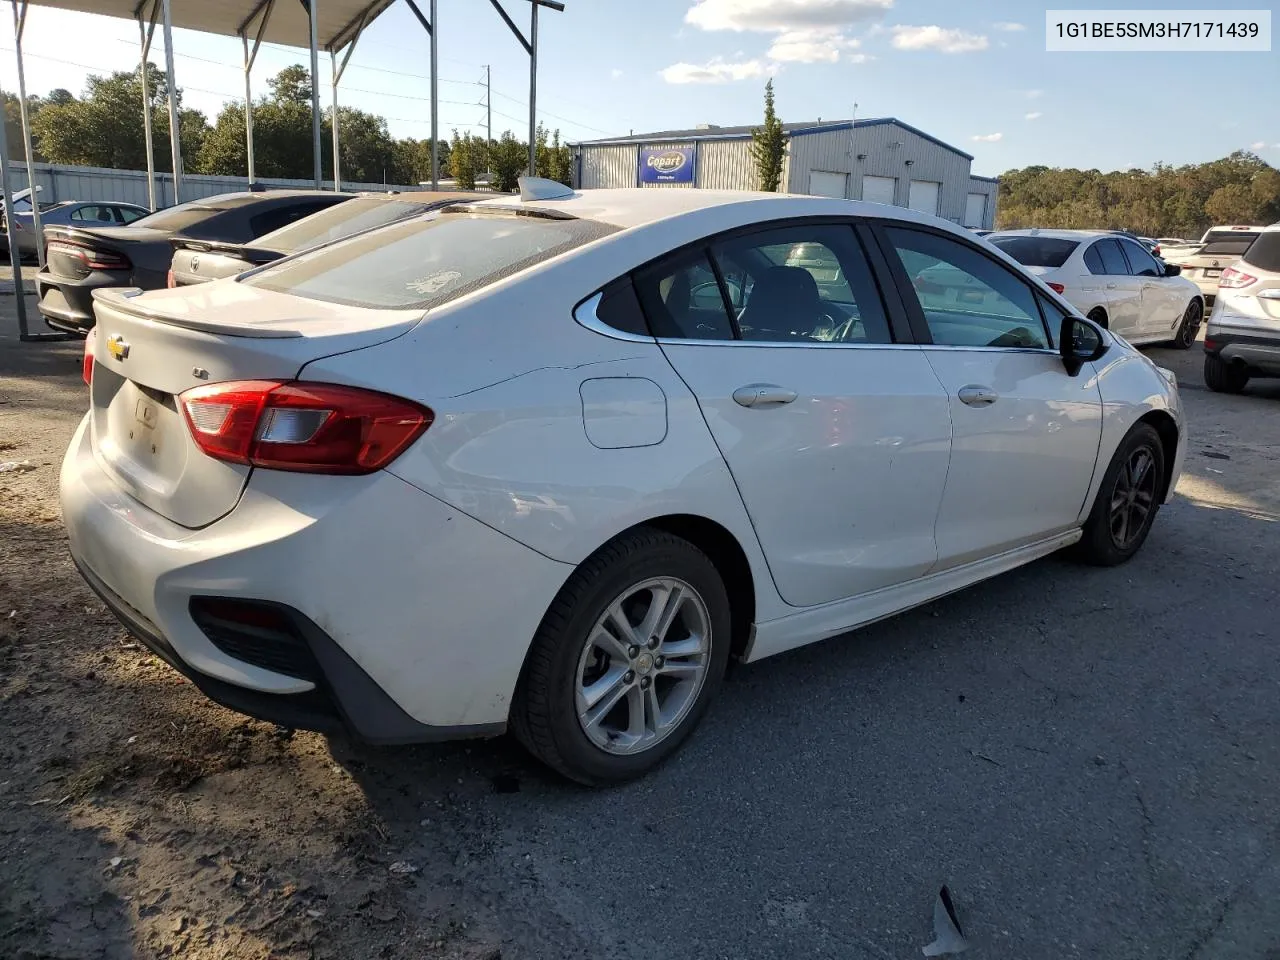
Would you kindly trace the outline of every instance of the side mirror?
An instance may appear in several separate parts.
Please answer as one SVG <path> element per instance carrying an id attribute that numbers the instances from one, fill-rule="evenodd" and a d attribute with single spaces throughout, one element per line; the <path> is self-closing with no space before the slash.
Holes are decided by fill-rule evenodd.
<path id="1" fill-rule="evenodd" d="M 1100 330 L 1087 320 L 1073 316 L 1067 316 L 1063 318 L 1059 339 L 1059 351 L 1068 374 L 1073 377 L 1077 375 L 1085 363 L 1095 361 L 1103 356 L 1107 349 L 1107 342 Z"/>
<path id="2" fill-rule="evenodd" d="M 1180 275 L 1182 270 L 1181 265 L 1170 263 L 1164 263 L 1164 276 L 1168 277 L 1172 277 Z"/>

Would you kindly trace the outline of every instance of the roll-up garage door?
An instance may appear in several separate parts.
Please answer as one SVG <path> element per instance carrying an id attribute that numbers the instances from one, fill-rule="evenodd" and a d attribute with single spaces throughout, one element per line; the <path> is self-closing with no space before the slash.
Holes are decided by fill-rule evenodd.
<path id="1" fill-rule="evenodd" d="M 937 216 L 938 207 L 940 183 L 931 181 L 919 181 L 911 180 L 909 188 L 909 196 L 908 205 L 911 209 Z"/>
<path id="2" fill-rule="evenodd" d="M 835 198 L 846 198 L 846 192 L 847 174 L 842 173 L 819 171 L 810 171 L 809 191 L 811 195 Z"/>
<path id="3" fill-rule="evenodd" d="M 964 226 L 980 228 L 984 226 L 986 209 L 986 195 L 981 193 L 971 193 L 967 194 L 964 222 Z"/>
<path id="4" fill-rule="evenodd" d="M 896 187 L 896 178 L 866 175 L 863 179 L 862 199 L 865 201 L 893 205 L 895 201 Z"/>

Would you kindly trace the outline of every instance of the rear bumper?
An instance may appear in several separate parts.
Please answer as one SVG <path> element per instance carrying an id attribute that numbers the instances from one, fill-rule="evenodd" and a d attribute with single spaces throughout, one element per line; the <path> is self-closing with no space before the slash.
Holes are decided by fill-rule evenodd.
<path id="1" fill-rule="evenodd" d="M 61 501 L 72 554 L 88 582 L 132 633 L 214 700 L 242 712 L 293 727 L 345 730 L 370 742 L 411 742 L 493 735 L 503 730 L 528 643 L 571 567 L 545 558 L 385 472 L 363 477 L 326 477 L 257 470 L 233 511 L 199 531 L 180 527 L 126 496 L 102 468 L 90 449 L 88 418 L 78 430 L 61 468 Z M 192 617 L 192 600 L 209 597 L 258 602 L 286 612 L 313 668 L 290 675 L 257 664 L 285 663 L 281 657 L 240 655 Z"/>
<path id="2" fill-rule="evenodd" d="M 93 290 L 116 286 L 129 286 L 128 275 L 116 276 L 98 271 L 81 280 L 53 275 L 46 266 L 36 275 L 36 290 L 39 311 L 48 325 L 57 329 L 83 334 L 87 333 L 95 324 L 92 295 Z"/>
<path id="3" fill-rule="evenodd" d="M 1206 334 L 1205 343 L 1206 353 L 1214 354 L 1228 361 L 1242 363 L 1256 373 L 1269 376 L 1280 376 L 1280 329 L 1272 334 L 1256 329 L 1238 329 L 1211 324 Z"/>

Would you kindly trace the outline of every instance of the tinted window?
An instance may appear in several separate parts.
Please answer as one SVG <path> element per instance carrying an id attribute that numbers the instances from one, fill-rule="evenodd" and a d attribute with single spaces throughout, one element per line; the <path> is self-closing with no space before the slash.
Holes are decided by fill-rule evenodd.
<path id="1" fill-rule="evenodd" d="M 1055 268 L 1060 267 L 1079 245 L 1079 241 L 1056 238 L 1029 236 L 1012 236 L 1002 237 L 994 236 L 988 238 L 990 242 L 1023 265 Z"/>
<path id="2" fill-rule="evenodd" d="M 1217 231 L 1212 230 L 1207 233 L 1204 242 L 1197 255 L 1220 256 L 1239 256 L 1243 254 L 1260 234 L 1260 231 L 1231 231 L 1227 230 Z"/>
<path id="3" fill-rule="evenodd" d="M 1106 271 L 1102 258 L 1099 251 L 1099 244 L 1096 243 L 1087 248 L 1083 256 L 1084 261 L 1091 274 L 1098 275 L 1104 275 Z"/>
<path id="4" fill-rule="evenodd" d="M 292 224 L 260 236 L 256 245 L 283 253 L 290 253 L 342 238 L 413 215 L 423 209 L 423 203 L 390 200 L 384 198 L 360 197 L 317 212 Z"/>
<path id="5" fill-rule="evenodd" d="M 661 337 L 708 340 L 730 340 L 734 338 L 733 326 L 725 307 L 719 285 L 706 252 L 701 249 L 675 255 L 638 272 L 635 277 L 636 289 L 654 335 Z"/>
<path id="6" fill-rule="evenodd" d="M 1158 277 L 1163 276 L 1163 270 L 1152 256 L 1139 244 L 1132 241 L 1126 240 L 1120 242 L 1129 262 L 1132 275 L 1143 277 Z"/>
<path id="7" fill-rule="evenodd" d="M 280 229 L 312 214 L 332 206 L 331 201 L 321 200 L 307 201 L 281 205 L 249 217 L 250 234 L 255 238 Z"/>
<path id="8" fill-rule="evenodd" d="M 141 218 L 134 222 L 139 226 L 167 231 L 175 231 L 182 230 L 218 214 L 221 209 L 199 201 L 192 201 L 161 210 Z"/>
<path id="9" fill-rule="evenodd" d="M 850 226 L 814 225 L 761 231 L 714 244 L 712 254 L 738 311 L 738 326 L 743 340 L 772 342 L 853 343 L 889 343 L 891 339 L 880 296 L 856 236 Z"/>
<path id="10" fill-rule="evenodd" d="M 934 343 L 943 345 L 1048 348 L 1049 341 L 1032 288 L 1014 273 L 961 242 L 921 231 L 892 227 L 885 231 L 906 272 L 910 288 L 903 291 L 904 297 L 916 297 Z"/>
<path id="11" fill-rule="evenodd" d="M 556 219 L 495 214 L 446 213 L 440 216 L 406 221 L 305 252 L 242 280 L 249 285 L 309 298 L 358 306 L 393 309 L 428 308 L 481 288 L 490 283 L 616 231 L 615 227 L 584 219 Z"/>
<path id="12" fill-rule="evenodd" d="M 1100 256 L 1103 264 L 1103 271 L 1104 275 L 1124 276 L 1129 274 L 1129 267 L 1122 254 L 1117 241 L 1108 239 L 1100 241 L 1094 245 Z"/>
<path id="13" fill-rule="evenodd" d="M 1057 346 L 1063 320 L 1072 314 L 1044 295 L 1037 293 L 1037 299 L 1049 331 L 1050 346 Z"/>
<path id="14" fill-rule="evenodd" d="M 603 323 L 619 331 L 649 337 L 649 329 L 630 278 L 624 278 L 606 287 L 595 310 L 596 318 Z"/>
<path id="15" fill-rule="evenodd" d="M 1262 270 L 1270 272 L 1280 272 L 1280 229 L 1261 233 L 1251 245 L 1243 257 L 1243 261 Z"/>
<path id="16" fill-rule="evenodd" d="M 146 212 L 129 208 L 120 207 L 116 209 L 121 219 L 124 224 L 129 224 L 134 222 L 140 218 L 146 216 Z"/>

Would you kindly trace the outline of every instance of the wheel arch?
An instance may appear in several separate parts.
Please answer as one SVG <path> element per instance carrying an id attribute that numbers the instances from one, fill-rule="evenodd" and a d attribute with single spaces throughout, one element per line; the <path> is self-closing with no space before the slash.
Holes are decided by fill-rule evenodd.
<path id="1" fill-rule="evenodd" d="M 1147 412 L 1135 422 L 1150 424 L 1159 435 L 1164 456 L 1164 475 L 1161 479 L 1161 488 L 1159 502 L 1164 502 L 1169 494 L 1175 468 L 1179 436 L 1177 424 L 1172 415 L 1164 410 L 1157 409 Z"/>
<path id="2" fill-rule="evenodd" d="M 1093 320 L 1105 329 L 1109 329 L 1109 317 L 1106 308 L 1099 303 L 1083 314 L 1089 319 Z"/>

